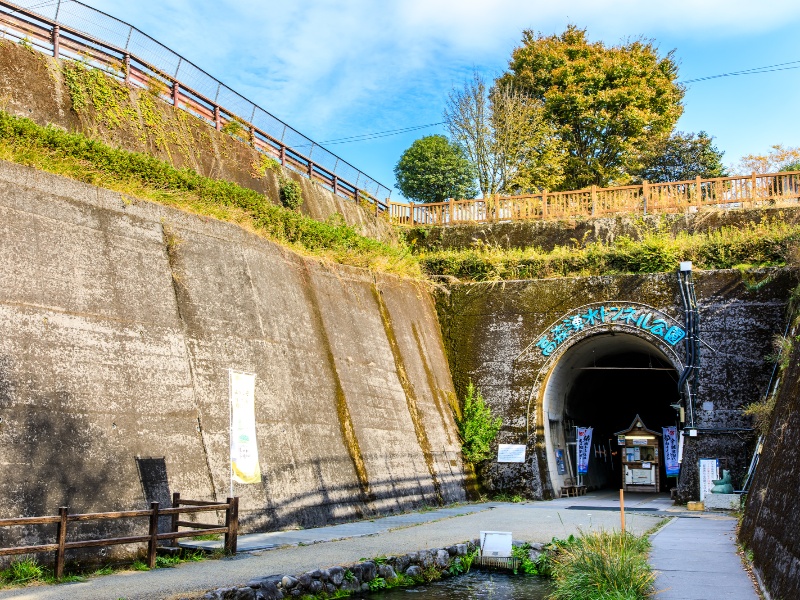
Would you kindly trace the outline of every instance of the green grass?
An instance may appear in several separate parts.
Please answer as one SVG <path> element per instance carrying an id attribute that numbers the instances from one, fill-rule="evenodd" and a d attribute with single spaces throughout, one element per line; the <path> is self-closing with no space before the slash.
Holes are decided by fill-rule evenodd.
<path id="1" fill-rule="evenodd" d="M 642 600 L 652 592 L 655 575 L 646 560 L 650 545 L 647 535 L 637 536 L 628 533 L 602 531 L 583 534 L 570 543 L 564 544 L 559 548 L 552 563 L 552 574 L 554 581 L 554 589 L 548 599 L 552 600 Z"/>
<path id="2" fill-rule="evenodd" d="M 421 273 L 418 262 L 404 245 L 384 243 L 361 235 L 338 219 L 324 223 L 271 203 L 263 194 L 227 181 L 205 177 L 188 168 L 178 169 L 165 162 L 145 154 L 118 149 L 80 134 L 65 132 L 54 127 L 43 127 L 28 119 L 0 112 L 0 158 L 116 191 L 137 198 L 149 200 L 203 216 L 234 222 L 254 232 L 300 253 L 340 263 L 411 277 L 420 277 Z"/>
<path id="3" fill-rule="evenodd" d="M 507 249 L 484 245 L 462 250 L 421 251 L 418 255 L 426 275 L 446 275 L 469 281 L 492 281 L 633 273 L 675 272 L 681 260 L 691 260 L 697 269 L 712 269 L 778 267 L 797 262 L 800 251 L 800 224 L 787 223 L 779 218 L 753 223 L 741 228 L 725 227 L 709 232 L 691 234 L 684 232 L 674 235 L 669 232 L 653 230 L 644 232 L 640 241 L 622 235 L 611 243 L 596 242 L 572 247 L 559 246 L 548 252 L 536 247 L 521 249 Z"/>

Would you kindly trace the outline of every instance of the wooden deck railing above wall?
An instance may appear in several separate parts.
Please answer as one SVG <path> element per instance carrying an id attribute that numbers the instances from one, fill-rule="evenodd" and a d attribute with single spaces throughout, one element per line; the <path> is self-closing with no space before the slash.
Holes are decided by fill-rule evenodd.
<path id="1" fill-rule="evenodd" d="M 0 0 L 0 36 L 25 43 L 37 50 L 55 57 L 79 60 L 87 66 L 100 69 L 131 86 L 162 90 L 161 96 L 164 101 L 184 110 L 219 130 L 231 124 L 231 133 L 260 152 L 272 157 L 283 165 L 322 185 L 338 196 L 371 203 L 378 214 L 386 209 L 390 190 L 370 177 L 229 88 L 190 62 L 132 26 L 74 0 L 18 0 L 17 4 Z"/>
<path id="2" fill-rule="evenodd" d="M 772 205 L 797 204 L 800 199 L 800 171 L 704 179 L 603 188 L 594 186 L 583 190 L 534 194 L 508 197 L 499 196 L 468 200 L 450 200 L 446 202 L 423 204 L 390 202 L 390 216 L 395 223 L 406 225 L 446 225 L 508 221 L 555 219 L 578 219 L 614 214 L 680 213 L 708 208 L 719 209 L 733 209 Z"/>

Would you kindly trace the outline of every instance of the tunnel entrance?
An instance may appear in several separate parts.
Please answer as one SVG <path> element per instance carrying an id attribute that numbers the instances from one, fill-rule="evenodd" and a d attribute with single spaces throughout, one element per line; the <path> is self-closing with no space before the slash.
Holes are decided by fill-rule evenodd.
<path id="1" fill-rule="evenodd" d="M 677 424 L 678 413 L 674 407 L 679 399 L 677 388 L 680 364 L 676 356 L 669 356 L 650 342 L 638 336 L 626 333 L 614 332 L 595 335 L 578 342 L 564 353 L 552 369 L 545 383 L 542 402 L 548 465 L 553 488 L 557 494 L 567 480 L 576 478 L 575 427 L 594 427 L 587 475 L 583 475 L 583 483 L 589 489 L 619 489 L 622 482 L 622 456 L 614 433 L 629 428 L 637 413 L 650 429 L 660 432 L 663 427 Z M 675 485 L 675 480 L 666 478 L 663 461 L 660 459 L 660 487 L 663 492 Z M 663 457 L 663 448 L 659 448 L 659 456 Z"/>

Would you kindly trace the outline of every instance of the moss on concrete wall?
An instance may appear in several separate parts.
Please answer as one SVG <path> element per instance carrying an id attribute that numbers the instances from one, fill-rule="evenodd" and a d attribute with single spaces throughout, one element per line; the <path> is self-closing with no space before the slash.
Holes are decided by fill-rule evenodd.
<path id="1" fill-rule="evenodd" d="M 125 203 L 118 194 L 9 163 L 0 163 L 0 450 L 0 494 L 3 517 L 51 514 L 64 504 L 74 512 L 143 508 L 154 486 L 190 498 L 223 499 L 230 494 L 228 368 L 256 373 L 256 426 L 263 482 L 236 486 L 244 531 L 316 525 L 466 498 L 457 431 L 447 401 L 455 395 L 428 287 L 420 283 L 304 258 L 230 224 L 200 218 L 147 202 Z M 162 460 L 165 471 L 164 481 L 146 481 L 136 462 L 144 457 Z M 33 529 L 22 533 L 27 543 L 43 538 Z"/>

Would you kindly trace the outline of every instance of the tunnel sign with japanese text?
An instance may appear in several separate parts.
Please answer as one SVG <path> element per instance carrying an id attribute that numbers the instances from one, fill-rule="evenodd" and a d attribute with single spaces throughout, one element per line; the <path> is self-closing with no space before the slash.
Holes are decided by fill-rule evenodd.
<path id="1" fill-rule="evenodd" d="M 571 336 L 588 329 L 604 325 L 618 324 L 642 330 L 662 339 L 672 347 L 686 337 L 686 331 L 676 324 L 673 319 L 649 307 L 612 303 L 601 303 L 586 306 L 563 318 L 537 340 L 536 346 L 544 357 L 548 357 Z"/>

